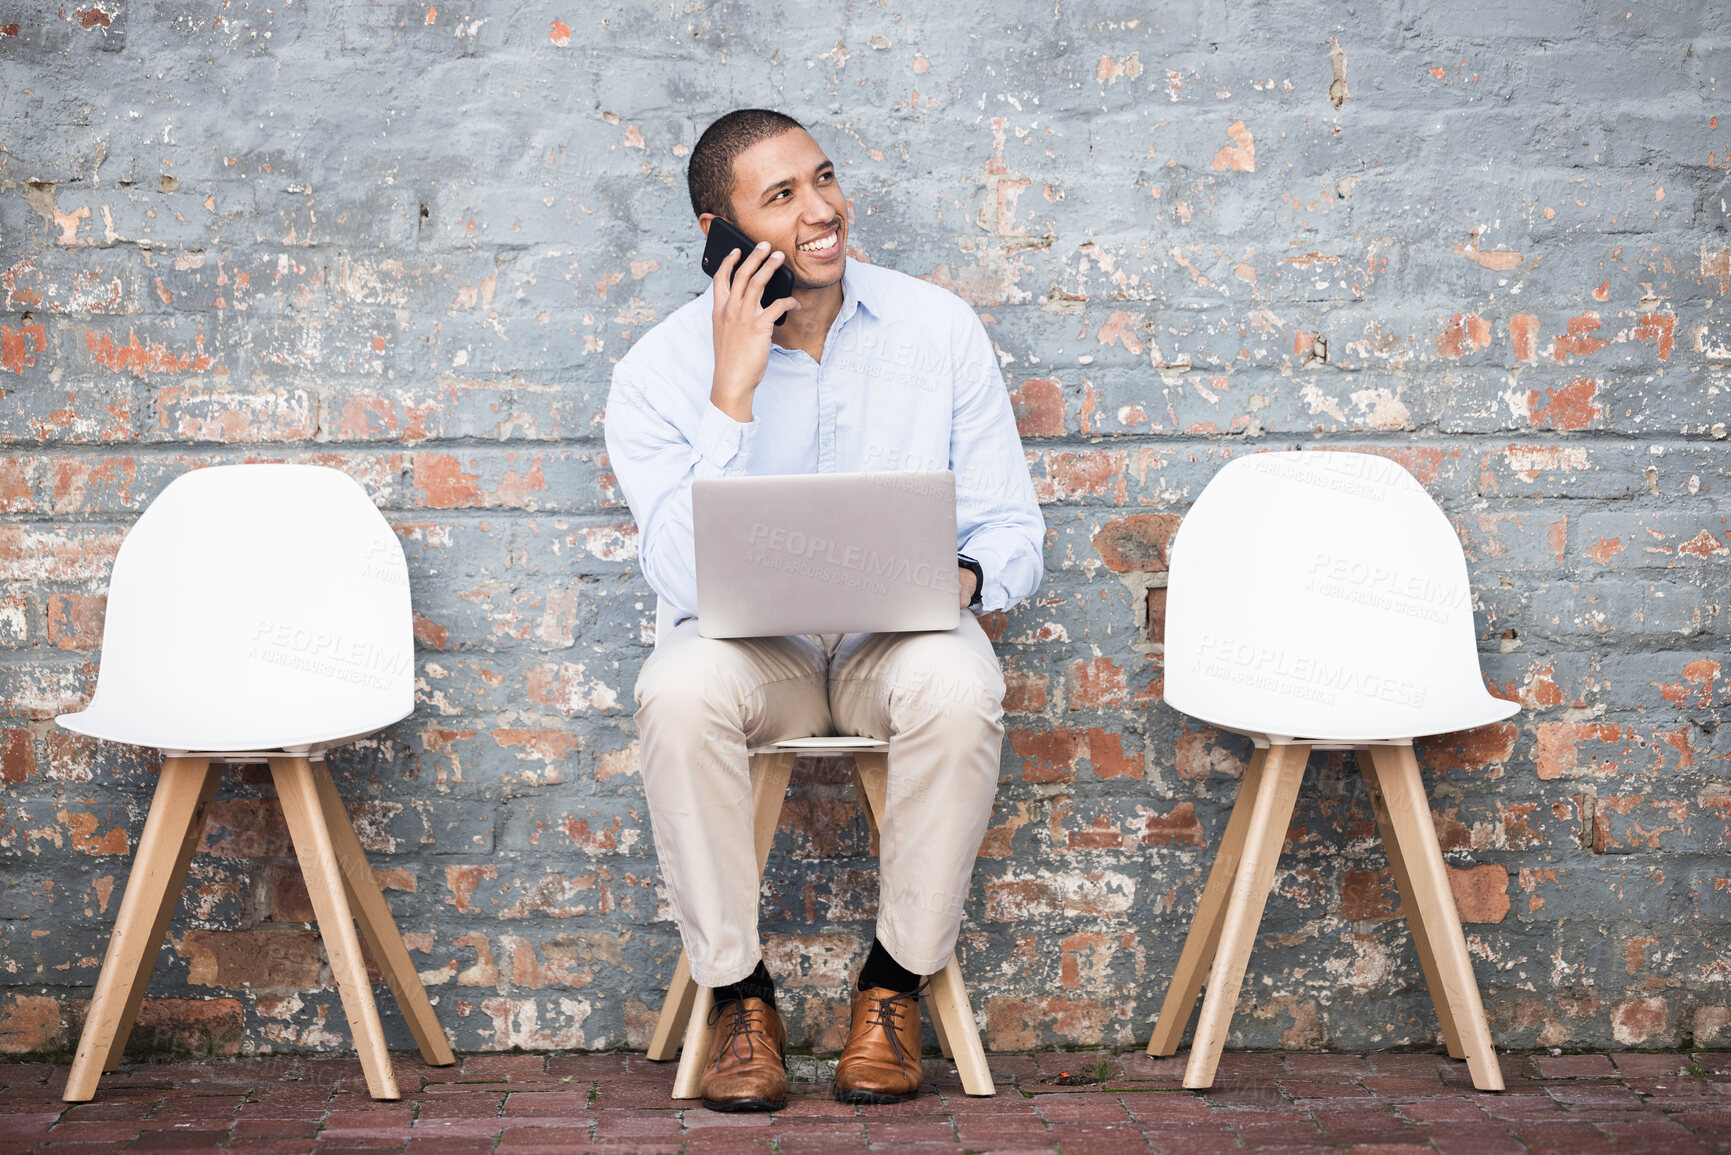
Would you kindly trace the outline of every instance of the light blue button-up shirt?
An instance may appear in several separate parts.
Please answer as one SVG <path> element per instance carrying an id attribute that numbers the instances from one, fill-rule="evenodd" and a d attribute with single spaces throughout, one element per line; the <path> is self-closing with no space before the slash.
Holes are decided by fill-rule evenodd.
<path id="1" fill-rule="evenodd" d="M 956 295 L 905 274 L 847 259 L 841 308 L 827 334 L 822 359 L 772 344 L 765 376 L 754 393 L 752 421 L 736 422 L 709 401 L 713 374 L 712 289 L 679 309 L 643 336 L 615 367 L 604 420 L 609 462 L 639 527 L 639 561 L 646 578 L 676 622 L 697 613 L 691 481 L 706 477 L 951 468 L 956 475 L 958 550 L 980 562 L 984 575 L 981 612 L 1007 609 L 1034 592 L 1042 577 L 1045 528 L 993 346 L 976 314 Z"/>

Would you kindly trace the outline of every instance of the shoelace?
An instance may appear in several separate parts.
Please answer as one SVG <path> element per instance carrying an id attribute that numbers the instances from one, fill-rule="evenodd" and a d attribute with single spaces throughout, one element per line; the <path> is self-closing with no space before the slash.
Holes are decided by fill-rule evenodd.
<path id="1" fill-rule="evenodd" d="M 755 1057 L 755 1035 L 766 1034 L 759 1018 L 764 1008 L 748 1008 L 743 999 L 728 999 L 716 1003 L 710 1011 L 707 1025 L 714 1028 L 730 1008 L 737 1008 L 737 1012 L 729 1024 L 721 1046 L 717 1051 L 714 1069 L 720 1071 L 722 1057 L 731 1052 L 736 1060 L 750 1063 Z M 746 1049 L 742 1056 L 736 1048 L 743 1037 Z"/>
<path id="2" fill-rule="evenodd" d="M 929 983 L 923 983 L 913 991 L 900 993 L 878 1001 L 874 1017 L 868 1019 L 868 1026 L 877 1026 L 883 1029 L 888 1039 L 891 1052 L 903 1070 L 908 1071 L 910 1067 L 917 1068 L 920 1058 L 916 1055 L 910 1055 L 900 1040 L 898 1015 L 906 1010 L 918 1015 L 918 1000 L 929 987 Z"/>

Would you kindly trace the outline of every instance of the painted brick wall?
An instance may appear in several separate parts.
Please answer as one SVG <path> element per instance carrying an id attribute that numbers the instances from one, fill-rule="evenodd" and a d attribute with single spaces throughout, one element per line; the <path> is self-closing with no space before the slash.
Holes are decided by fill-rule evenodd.
<path id="1" fill-rule="evenodd" d="M 978 309 L 998 345 L 1050 527 L 1047 582 L 1033 603 L 990 623 L 1012 685 L 1003 779 L 961 941 L 991 1047 L 1145 1041 L 1247 755 L 1246 747 L 1160 706 L 1163 548 L 1188 503 L 1233 455 L 1298 445 L 1382 452 L 1413 469 L 1458 527 L 1473 574 L 1485 674 L 1527 709 L 1509 724 L 1426 743 L 1421 754 L 1497 1039 L 1506 1046 L 1722 1046 L 1731 1040 L 1727 617 L 1731 256 L 1723 10 L 1700 4 L 1167 5 L 1038 3 L 705 5 L 289 0 L 0 3 L 0 951 L 0 1051 L 64 1046 L 83 1012 L 153 782 L 153 758 L 56 731 L 93 686 L 109 568 L 126 526 L 171 478 L 207 463 L 278 459 L 332 464 L 362 481 L 401 534 L 418 614 L 420 705 L 412 719 L 333 761 L 445 1023 L 461 1048 L 642 1046 L 676 955 L 637 774 L 630 691 L 648 649 L 651 602 L 599 436 L 610 366 L 650 325 L 702 288 L 682 171 L 697 132 L 728 106 L 769 103 L 808 121 L 853 195 L 857 255 L 950 286 Z M 1234 1046 L 1367 1048 L 1427 1042 L 1437 1031 L 1361 786 L 1348 757 L 1315 757 L 1235 1027 Z M 252 1051 L 343 1048 L 347 1037 L 276 804 L 257 770 L 230 773 L 153 985 L 140 1044 Z M 843 992 L 869 938 L 876 879 L 842 764 L 815 760 L 799 771 L 765 890 L 765 930 L 797 1043 L 838 1046 Z"/>

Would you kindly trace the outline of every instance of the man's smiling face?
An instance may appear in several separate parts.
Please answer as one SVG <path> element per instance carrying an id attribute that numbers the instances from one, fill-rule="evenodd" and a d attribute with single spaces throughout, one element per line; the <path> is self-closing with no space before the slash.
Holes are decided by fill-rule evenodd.
<path id="1" fill-rule="evenodd" d="M 734 159 L 732 199 L 735 224 L 748 236 L 784 253 L 784 263 L 794 277 L 796 290 L 822 289 L 839 283 L 844 270 L 847 234 L 847 205 L 836 178 L 834 166 L 808 132 L 795 129 L 758 142 Z"/>

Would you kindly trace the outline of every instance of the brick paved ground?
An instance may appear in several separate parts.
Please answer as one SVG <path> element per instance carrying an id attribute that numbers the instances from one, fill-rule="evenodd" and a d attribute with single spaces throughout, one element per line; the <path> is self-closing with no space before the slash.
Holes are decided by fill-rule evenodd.
<path id="1" fill-rule="evenodd" d="M 1138 1054 L 1049 1053 L 992 1057 L 1001 1090 L 992 1100 L 965 1097 L 948 1062 L 931 1060 L 927 1093 L 907 1105 L 858 1109 L 831 1100 L 825 1061 L 794 1057 L 795 1090 L 787 1109 L 772 1116 L 722 1115 L 667 1099 L 673 1068 L 632 1055 L 483 1055 L 440 1071 L 399 1055 L 396 1068 L 407 1094 L 397 1103 L 370 1100 L 354 1060 L 294 1059 L 130 1066 L 104 1080 L 97 1102 L 69 1108 L 58 1099 L 66 1068 L 24 1064 L 0 1066 L 0 1152 L 174 1151 L 217 1147 L 254 1152 L 406 1151 L 412 1155 L 479 1155 L 483 1152 L 603 1150 L 645 1152 L 915 1150 L 923 1152 L 1175 1152 L 1348 1150 L 1362 1155 L 1635 1152 L 1731 1152 L 1731 1053 L 1505 1056 L 1506 1093 L 1475 1094 L 1461 1066 L 1434 1055 L 1228 1054 L 1215 1090 L 1198 1095 L 1179 1088 L 1180 1060 L 1152 1061 Z M 1065 1072 L 1075 1079 L 1106 1075 L 1103 1085 L 1063 1086 Z"/>

